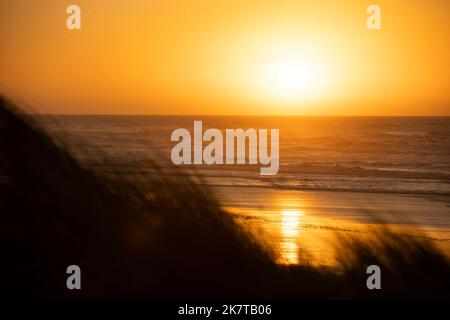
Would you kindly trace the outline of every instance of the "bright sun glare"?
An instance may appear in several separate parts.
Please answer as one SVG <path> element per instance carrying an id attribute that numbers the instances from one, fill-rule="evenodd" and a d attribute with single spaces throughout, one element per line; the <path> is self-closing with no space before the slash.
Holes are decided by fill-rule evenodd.
<path id="1" fill-rule="evenodd" d="M 293 57 L 281 56 L 266 64 L 263 71 L 262 78 L 266 90 L 273 98 L 287 100 L 297 100 L 303 98 L 312 98 L 321 92 L 327 80 L 327 70 L 324 64 L 320 62 L 317 58 L 311 57 Z"/>

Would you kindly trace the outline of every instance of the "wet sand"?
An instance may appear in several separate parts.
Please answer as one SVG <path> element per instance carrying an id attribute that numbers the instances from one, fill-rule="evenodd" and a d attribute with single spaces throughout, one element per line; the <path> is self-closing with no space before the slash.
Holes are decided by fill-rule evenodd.
<path id="1" fill-rule="evenodd" d="M 215 192 L 222 204 L 246 230 L 252 233 L 258 241 L 274 254 L 276 261 L 283 264 L 294 264 L 305 262 L 321 265 L 333 265 L 334 255 L 333 239 L 338 235 L 352 234 L 363 235 L 369 232 L 371 228 L 381 224 L 388 225 L 393 232 L 405 233 L 412 236 L 429 237 L 445 250 L 450 251 L 450 208 L 448 203 L 407 195 L 367 193 L 285 190 L 265 188 L 239 187 L 214 187 Z"/>

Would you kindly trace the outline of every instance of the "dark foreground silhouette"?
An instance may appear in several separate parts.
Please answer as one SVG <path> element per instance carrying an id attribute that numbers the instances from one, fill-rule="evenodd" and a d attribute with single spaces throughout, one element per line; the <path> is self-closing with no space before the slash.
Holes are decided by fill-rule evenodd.
<path id="1" fill-rule="evenodd" d="M 335 269 L 317 268 L 309 265 L 289 266 L 277 266 L 268 252 L 263 250 L 223 211 L 207 189 L 175 167 L 169 176 L 155 163 L 153 172 L 132 180 L 114 171 L 98 173 L 82 167 L 58 138 L 50 136 L 16 106 L 0 97 L 0 237 L 2 296 L 12 298 L 56 298 L 60 299 L 131 298 L 185 299 L 190 298 L 287 298 L 291 299 L 312 298 L 450 298 L 450 264 L 447 256 L 438 250 L 431 239 L 417 237 L 413 238 L 391 233 L 387 227 L 380 228 L 373 237 L 363 240 L 353 237 L 337 236 L 335 245 L 340 267 Z M 73 264 L 80 265 L 82 272 L 82 290 L 67 290 L 66 285 L 66 267 Z M 373 264 L 380 265 L 382 272 L 382 290 L 368 290 L 366 286 L 366 267 Z M 97 154 L 99 161 L 112 163 L 114 161 Z"/>

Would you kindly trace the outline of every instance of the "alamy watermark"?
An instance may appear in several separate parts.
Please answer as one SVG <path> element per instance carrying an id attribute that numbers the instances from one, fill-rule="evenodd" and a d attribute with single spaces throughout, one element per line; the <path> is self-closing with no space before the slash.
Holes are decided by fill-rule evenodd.
<path id="1" fill-rule="evenodd" d="M 79 6 L 77 5 L 71 5 L 67 7 L 66 12 L 69 15 L 66 20 L 66 25 L 67 29 L 72 30 L 80 30 L 81 28 L 81 10 Z"/>
<path id="2" fill-rule="evenodd" d="M 78 5 L 72 4 L 67 7 L 66 12 L 69 15 L 66 20 L 66 25 L 67 29 L 72 30 L 81 30 L 81 9 Z M 366 25 L 369 30 L 381 30 L 381 9 L 378 5 L 372 4 L 367 7 L 366 12 L 369 15 L 366 21 Z"/>
<path id="3" fill-rule="evenodd" d="M 193 139 L 190 130 L 183 128 L 179 128 L 173 131 L 171 135 L 171 142 L 179 142 L 172 148 L 171 155 L 172 162 L 177 165 L 200 165 L 204 164 L 209 165 L 258 164 L 264 165 L 260 170 L 260 175 L 274 175 L 278 173 L 279 167 L 279 129 L 261 129 L 257 130 L 252 128 L 246 130 L 240 129 L 225 129 L 225 139 L 223 133 L 219 129 L 211 128 L 203 132 L 203 125 L 202 121 L 194 121 Z M 270 136 L 270 152 L 269 149 L 269 134 Z M 208 143 L 204 148 L 204 142 Z"/>
<path id="4" fill-rule="evenodd" d="M 81 290 L 81 270 L 79 266 L 77 265 L 71 265 L 67 267 L 66 272 L 69 276 L 68 276 L 66 281 L 66 285 L 69 290 Z"/>
<path id="5" fill-rule="evenodd" d="M 371 275 L 367 278 L 366 285 L 369 290 L 375 290 L 373 289 L 380 290 L 381 288 L 381 268 L 377 265 L 371 265 L 367 267 L 366 272 L 366 273 Z"/>

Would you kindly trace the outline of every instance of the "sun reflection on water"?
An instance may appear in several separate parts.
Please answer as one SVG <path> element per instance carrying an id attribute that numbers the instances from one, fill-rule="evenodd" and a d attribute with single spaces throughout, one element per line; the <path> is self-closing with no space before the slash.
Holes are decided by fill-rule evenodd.
<path id="1" fill-rule="evenodd" d="M 298 238 L 300 233 L 301 219 L 304 213 L 300 211 L 294 210 L 287 210 L 281 212 L 281 232 L 282 238 L 280 242 L 280 263 L 287 264 L 299 264 L 299 251 Z"/>
<path id="2" fill-rule="evenodd" d="M 335 253 L 332 244 L 334 240 L 334 234 L 330 230 L 337 226 L 336 221 L 320 217 L 311 209 L 316 205 L 309 200 L 305 200 L 300 197 L 287 197 L 266 198 L 264 205 L 257 208 L 247 207 L 247 203 L 239 207 L 227 207 L 226 209 L 232 213 L 237 222 L 243 226 L 263 248 L 265 248 L 277 264 L 288 265 L 297 265 L 304 264 L 322 266 L 332 266 L 335 262 Z"/>

